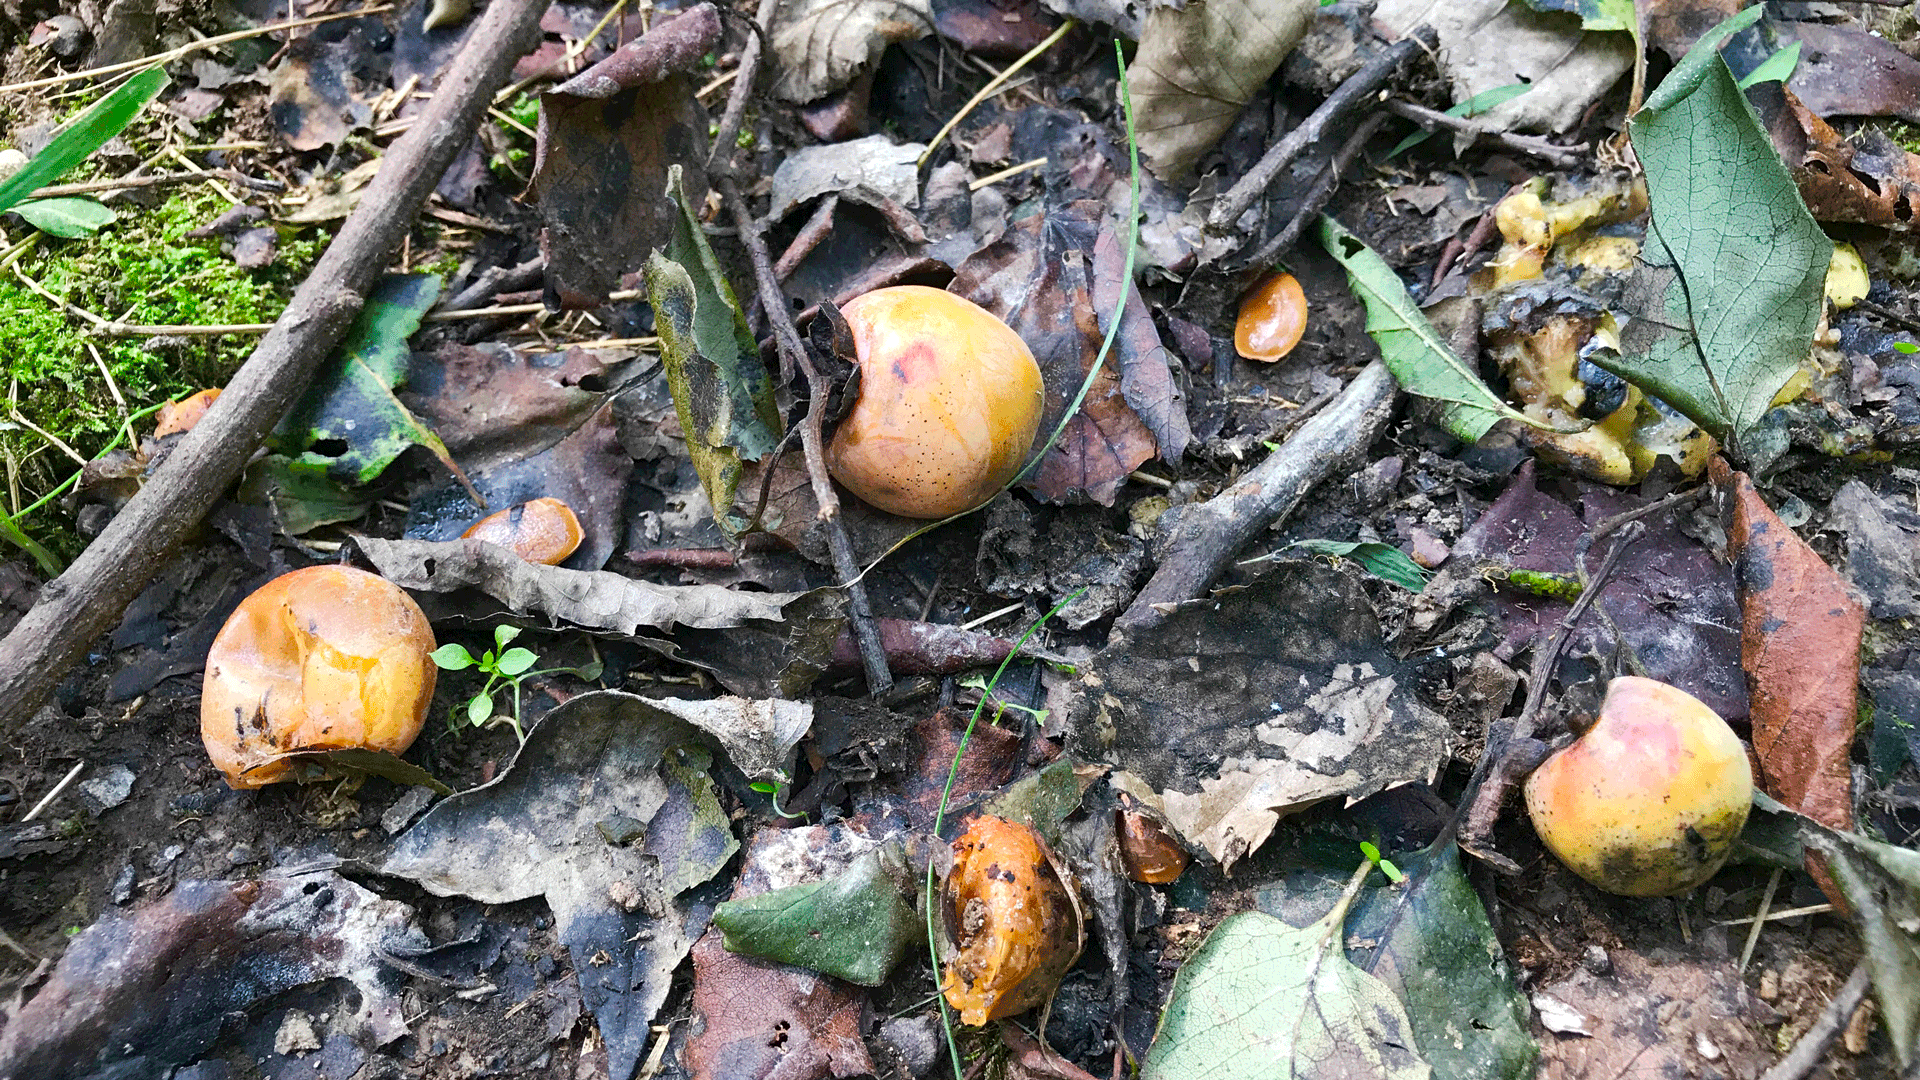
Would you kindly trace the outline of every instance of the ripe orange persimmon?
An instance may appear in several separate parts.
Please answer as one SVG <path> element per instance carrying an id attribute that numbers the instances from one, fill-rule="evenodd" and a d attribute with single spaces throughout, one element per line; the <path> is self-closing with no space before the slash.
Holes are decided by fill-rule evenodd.
<path id="1" fill-rule="evenodd" d="M 1235 333 L 1235 350 L 1245 358 L 1267 362 L 1276 361 L 1289 354 L 1302 338 L 1308 317 L 1308 305 L 1301 285 L 1292 274 L 1280 273 L 1266 278 L 1243 298 L 1236 320 Z"/>
<path id="2" fill-rule="evenodd" d="M 563 501 L 548 496 L 518 504 L 481 519 L 463 533 L 463 537 L 475 538 L 508 548 L 526 562 L 559 565 L 582 543 L 583 531 L 577 516 Z"/>

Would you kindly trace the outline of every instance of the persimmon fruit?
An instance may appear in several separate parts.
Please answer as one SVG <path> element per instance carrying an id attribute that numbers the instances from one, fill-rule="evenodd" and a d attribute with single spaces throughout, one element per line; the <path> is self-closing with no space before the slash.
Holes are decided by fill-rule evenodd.
<path id="1" fill-rule="evenodd" d="M 1754 789 L 1747 749 L 1723 719 L 1702 701 L 1666 683 L 1627 675 L 1610 681 L 1597 721 L 1573 743 L 1551 756 L 1525 782 L 1526 801 L 1535 829 L 1547 847 L 1568 867 L 1598 888 L 1620 895 L 1646 897 L 1682 893 L 1708 880 L 1724 865 L 1746 821 Z"/>
<path id="2" fill-rule="evenodd" d="M 943 966 L 942 992 L 964 1024 L 976 1026 L 1038 1006 L 1050 1000 L 1080 952 L 1085 933 L 1074 883 L 1037 832 L 1026 824 L 986 815 L 973 818 L 966 831 L 951 844 L 955 862 L 941 893 L 951 954 Z"/>
<path id="3" fill-rule="evenodd" d="M 463 537 L 474 538 L 508 548 L 526 562 L 557 566 L 578 548 L 583 538 L 582 526 L 571 508 L 563 501 L 549 497 L 542 497 L 518 504 L 481 519 L 463 533 Z"/>
<path id="4" fill-rule="evenodd" d="M 1044 404 L 1042 374 L 1029 348 L 1010 327 L 979 305 L 947 291 L 921 286 L 895 286 L 863 294 L 840 309 L 853 336 L 859 373 L 857 401 L 833 434 L 826 456 L 831 476 L 869 505 L 907 518 L 938 519 L 975 508 L 992 497 L 1018 474 L 1033 446 Z"/>
<path id="5" fill-rule="evenodd" d="M 1299 281 L 1289 273 L 1277 273 L 1263 280 L 1242 299 L 1235 325 L 1235 348 L 1242 357 L 1265 362 L 1277 361 L 1289 354 L 1302 338 L 1308 319 L 1308 304 Z"/>
<path id="6" fill-rule="evenodd" d="M 169 435 L 188 431 L 198 423 L 222 393 L 218 387 L 201 390 L 178 401 L 167 403 L 160 408 L 156 416 L 155 438 L 163 438 Z"/>
<path id="7" fill-rule="evenodd" d="M 399 754 L 410 746 L 422 728 L 435 686 L 434 635 L 421 609 L 402 589 L 374 574 L 337 564 L 299 569 L 273 579 L 240 602 L 209 648 L 202 691 L 201 732 L 209 757 L 234 789 L 257 788 L 289 778 L 292 763 L 286 755 L 309 751 L 364 747 Z"/>

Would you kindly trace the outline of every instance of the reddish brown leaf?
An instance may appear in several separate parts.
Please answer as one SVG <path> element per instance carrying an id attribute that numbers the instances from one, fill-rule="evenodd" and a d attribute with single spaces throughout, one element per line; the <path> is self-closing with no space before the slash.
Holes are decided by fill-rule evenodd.
<path id="1" fill-rule="evenodd" d="M 874 1068 L 860 1034 L 861 995 L 845 984 L 807 970 L 727 952 L 717 930 L 710 930 L 693 946 L 695 1030 L 686 1048 L 687 1063 L 695 1080 L 808 1080 L 870 1074 Z"/>
<path id="2" fill-rule="evenodd" d="M 1781 802 L 1836 830 L 1851 829 L 1850 754 L 1856 720 L 1859 653 L 1865 622 L 1864 608 L 1851 596 L 1845 581 L 1772 512 L 1757 494 L 1749 478 L 1716 457 L 1711 473 L 1722 497 L 1730 551 L 1736 566 L 1743 619 L 1742 662 L 1748 677 L 1753 742 L 1763 789 Z"/>
<path id="3" fill-rule="evenodd" d="M 1819 221 L 1861 223 L 1903 230 L 1912 227 L 1916 202 L 1920 204 L 1920 156 L 1907 152 L 1872 127 L 1858 135 L 1858 145 L 1849 142 L 1790 92 L 1784 95 L 1785 108 L 1775 114 L 1769 126 L 1772 137 L 1811 212 Z"/>

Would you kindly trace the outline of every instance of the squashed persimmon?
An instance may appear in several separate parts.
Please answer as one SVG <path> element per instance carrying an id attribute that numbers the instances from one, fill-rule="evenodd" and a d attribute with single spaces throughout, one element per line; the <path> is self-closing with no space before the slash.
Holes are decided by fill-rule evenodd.
<path id="1" fill-rule="evenodd" d="M 474 538 L 508 548 L 525 561 L 557 566 L 578 548 L 583 538 L 583 530 L 577 517 L 564 501 L 549 497 L 541 497 L 513 506 L 481 519 L 463 533 L 463 537 Z"/>
<path id="2" fill-rule="evenodd" d="M 1552 756 L 1527 779 L 1525 793 L 1530 816 L 1542 841 L 1568 867 L 1600 889 L 1626 896 L 1663 896 L 1684 892 L 1706 881 L 1722 867 L 1746 821 L 1752 796 L 1752 773 L 1745 747 L 1724 720 L 1703 702 L 1672 686 L 1651 679 L 1627 676 L 1611 680 L 1596 722 L 1573 743 Z"/>
<path id="3" fill-rule="evenodd" d="M 862 500 L 888 513 L 933 520 L 969 510 L 988 500 L 1019 472 L 1033 446 L 1043 408 L 1041 371 L 1024 341 L 1000 319 L 962 296 L 923 286 L 896 286 L 861 295 L 840 309 L 853 335 L 860 377 L 856 403 L 834 432 L 826 457 L 830 474 Z"/>
<path id="4" fill-rule="evenodd" d="M 163 405 L 157 414 L 154 438 L 163 438 L 169 435 L 188 431 L 197 424 L 221 394 L 220 388 L 210 388 L 199 391 L 180 400 Z"/>
<path id="5" fill-rule="evenodd" d="M 1027 825 L 983 814 L 953 843 L 954 865 L 941 895 L 952 952 L 943 969 L 943 994 L 965 1024 L 976 1025 L 1022 1012 L 1048 1001 L 1080 953 L 1084 932 L 1074 886 L 1037 832 Z"/>
<path id="6" fill-rule="evenodd" d="M 422 729 L 435 684 L 434 635 L 422 611 L 403 590 L 377 575 L 338 564 L 299 569 L 272 580 L 242 601 L 215 638 L 208 653 L 202 690 L 201 723 L 203 742 L 212 761 L 233 788 L 256 788 L 286 779 L 291 766 L 285 755 L 305 751 L 366 748 L 402 754 Z"/>

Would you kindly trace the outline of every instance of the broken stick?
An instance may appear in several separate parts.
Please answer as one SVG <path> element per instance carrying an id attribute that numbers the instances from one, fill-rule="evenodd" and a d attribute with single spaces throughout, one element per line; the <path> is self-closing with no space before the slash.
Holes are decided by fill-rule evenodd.
<path id="1" fill-rule="evenodd" d="M 202 421 L 148 479 L 141 491 L 64 573 L 45 586 L 37 603 L 0 643 L 0 730 L 16 730 L 99 635 L 112 627 L 178 543 L 230 487 L 266 433 L 278 422 L 350 327 L 372 285 L 384 273 L 427 198 L 459 150 L 470 140 L 496 89 L 505 82 L 515 61 L 535 44 L 545 0 L 493 0 L 448 69 L 421 119 L 388 152 L 366 193 L 278 319 Z"/>

